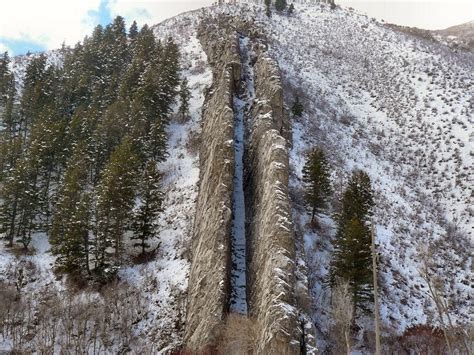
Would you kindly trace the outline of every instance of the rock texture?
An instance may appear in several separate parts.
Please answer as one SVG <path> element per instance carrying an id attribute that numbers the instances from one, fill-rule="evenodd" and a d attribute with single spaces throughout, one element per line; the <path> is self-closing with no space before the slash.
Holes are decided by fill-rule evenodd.
<path id="1" fill-rule="evenodd" d="M 267 56 L 262 47 L 257 52 L 257 57 L 254 67 L 256 98 L 253 109 L 252 121 L 248 123 L 250 134 L 247 147 L 248 184 L 246 198 L 248 215 L 253 217 L 247 229 L 248 257 L 248 301 L 251 315 L 257 320 L 258 325 L 256 352 L 264 354 L 297 354 L 300 350 L 298 315 L 294 294 L 295 282 L 295 243 L 293 237 L 293 230 L 290 201 L 288 193 L 289 167 L 288 140 L 284 136 L 289 137 L 289 122 L 283 106 L 283 91 L 277 64 Z"/>
<path id="2" fill-rule="evenodd" d="M 230 238 L 232 218 L 232 191 L 234 171 L 233 124 L 233 116 L 232 103 L 234 86 L 240 78 L 240 64 L 236 34 L 223 32 L 206 32 L 200 31 L 199 36 L 213 70 L 213 85 L 207 94 L 203 110 L 200 155 L 200 180 L 192 247 L 192 262 L 189 283 L 185 338 L 186 347 L 194 351 L 216 345 L 228 308 L 230 281 Z"/>
<path id="3" fill-rule="evenodd" d="M 213 70 L 214 78 L 213 85 L 208 94 L 203 112 L 200 158 L 201 169 L 200 186 L 192 247 L 193 257 L 189 285 L 185 341 L 187 350 L 197 351 L 217 346 L 229 308 L 231 257 L 232 193 L 234 170 L 233 134 L 234 126 L 233 97 L 242 86 L 242 63 L 239 52 L 239 36 L 244 35 L 250 38 L 253 45 L 252 65 L 254 74 L 255 94 L 251 115 L 247 115 L 246 130 L 244 185 L 246 208 L 247 270 L 247 301 L 250 317 L 255 324 L 255 341 L 252 353 L 261 354 L 300 354 L 302 344 L 308 345 L 308 349 L 314 348 L 314 338 L 306 336 L 304 341 L 302 328 L 312 330 L 305 322 L 308 318 L 303 313 L 298 305 L 296 268 L 295 264 L 297 257 L 288 188 L 289 178 L 289 150 L 291 143 L 291 126 L 284 108 L 283 91 L 278 65 L 267 53 L 260 30 L 252 24 L 229 16 L 222 15 L 215 18 L 207 18 L 200 24 L 199 37 Z"/>

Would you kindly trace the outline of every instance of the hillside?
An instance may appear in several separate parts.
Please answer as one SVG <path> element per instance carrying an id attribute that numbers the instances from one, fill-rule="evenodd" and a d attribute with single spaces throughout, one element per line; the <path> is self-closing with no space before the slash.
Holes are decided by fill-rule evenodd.
<path id="1" fill-rule="evenodd" d="M 192 351 L 205 346 L 228 354 L 245 343 L 251 353 L 297 353 L 303 346 L 308 353 L 337 353 L 331 320 L 331 290 L 327 283 L 343 193 L 353 170 L 360 169 L 368 173 L 374 192 L 375 207 L 373 217 L 378 251 L 383 353 L 413 350 L 417 343 L 426 342 L 428 354 L 440 350 L 443 336 L 430 330 L 442 326 L 422 268 L 428 267 L 446 303 L 452 329 L 469 330 L 473 326 L 472 279 L 474 154 L 474 52 L 451 49 L 452 39 L 462 47 L 471 36 L 472 23 L 436 32 L 436 40 L 383 24 L 351 10 L 322 4 L 296 3 L 294 13 L 265 15 L 264 6 L 250 3 L 215 6 L 179 15 L 152 27 L 155 38 L 165 42 L 171 36 L 180 50 L 180 76 L 187 79 L 191 95 L 188 120 L 180 119 L 178 96 L 174 100 L 166 129 L 167 155 L 158 165 L 163 199 L 157 236 L 151 245 L 158 251 L 150 260 L 136 264 L 130 255 L 118 269 L 117 280 L 104 286 L 71 284 L 71 277 L 57 271 L 48 230 L 35 231 L 28 254 L 0 243 L 0 303 L 11 302 L 11 307 L 2 308 L 0 351 L 59 351 L 67 349 L 90 353 L 173 353 L 187 347 Z M 302 171 L 308 151 L 320 146 L 328 156 L 334 194 L 313 225 L 306 204 Z M 373 354 L 373 319 L 367 315 L 359 317 L 353 337 L 354 351 Z M 18 92 L 22 90 L 26 69 L 34 56 L 16 58 L 11 65 Z M 62 65 L 64 59 L 58 50 L 47 53 L 47 66 Z M 301 118 L 290 113 L 296 95 L 304 105 Z M 132 245 L 126 230 L 124 236 L 126 253 L 132 254 Z M 17 321 L 30 313 L 38 314 L 27 321 Z M 465 351 L 460 340 L 456 345 L 461 354 Z"/>
<path id="2" fill-rule="evenodd" d="M 446 29 L 442 30 L 435 31 L 436 34 L 440 36 L 442 41 L 449 43 L 451 42 L 454 46 L 462 49 L 464 48 L 473 51 L 474 49 L 474 40 L 473 42 L 474 34 L 474 21 L 472 21 L 459 25 L 453 26 Z"/>

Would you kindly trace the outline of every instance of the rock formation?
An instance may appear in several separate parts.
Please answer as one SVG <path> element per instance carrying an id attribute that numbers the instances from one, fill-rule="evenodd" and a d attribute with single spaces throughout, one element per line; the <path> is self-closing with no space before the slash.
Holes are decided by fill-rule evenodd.
<path id="1" fill-rule="evenodd" d="M 207 96 L 202 118 L 202 140 L 200 154 L 201 174 L 192 248 L 193 258 L 189 283 L 189 287 L 185 341 L 187 349 L 194 351 L 216 346 L 229 308 L 230 280 L 232 201 L 232 180 L 234 172 L 234 153 L 232 144 L 234 117 L 232 101 L 241 83 L 242 64 L 239 52 L 239 36 L 248 36 L 253 44 L 252 61 L 255 89 L 255 99 L 246 123 L 245 174 L 244 186 L 246 207 L 247 271 L 247 300 L 250 318 L 256 323 L 254 353 L 263 354 L 296 354 L 300 352 L 302 340 L 301 311 L 295 295 L 296 283 L 296 259 L 295 240 L 288 189 L 289 171 L 289 148 L 291 144 L 291 132 L 289 118 L 284 109 L 283 92 L 278 65 L 268 54 L 257 28 L 225 16 L 221 16 L 200 25 L 199 37 L 213 70 L 214 80 Z"/>

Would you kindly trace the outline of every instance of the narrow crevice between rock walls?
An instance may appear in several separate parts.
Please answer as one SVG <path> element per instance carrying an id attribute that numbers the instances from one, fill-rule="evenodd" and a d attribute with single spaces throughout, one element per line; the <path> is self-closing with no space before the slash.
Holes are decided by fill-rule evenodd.
<path id="1" fill-rule="evenodd" d="M 195 353 L 216 349 L 229 312 L 241 313 L 253 322 L 253 343 L 249 352 L 257 354 L 286 354 L 315 353 L 304 349 L 315 349 L 313 336 L 304 339 L 306 324 L 302 319 L 309 319 L 302 310 L 295 295 L 296 283 L 296 252 L 290 200 L 288 192 L 289 168 L 289 148 L 291 144 L 291 126 L 283 104 L 283 92 L 278 65 L 268 54 L 265 44 L 259 39 L 259 30 L 252 24 L 232 17 L 222 16 L 201 23 L 198 35 L 213 70 L 213 83 L 207 94 L 203 109 L 200 157 L 200 181 L 192 247 L 192 262 L 189 280 L 185 338 L 186 348 Z M 241 306 L 244 296 L 240 293 L 240 307 L 235 307 L 235 282 L 232 265 L 233 258 L 232 251 L 235 216 L 235 187 L 236 167 L 243 170 L 243 182 L 246 255 L 244 259 L 245 269 L 245 312 Z M 243 165 L 236 164 L 235 128 L 245 131 Z M 241 108 L 246 129 L 237 127 L 235 119 Z M 236 99 L 243 101 L 236 105 Z M 249 96 L 249 84 L 252 92 Z"/>

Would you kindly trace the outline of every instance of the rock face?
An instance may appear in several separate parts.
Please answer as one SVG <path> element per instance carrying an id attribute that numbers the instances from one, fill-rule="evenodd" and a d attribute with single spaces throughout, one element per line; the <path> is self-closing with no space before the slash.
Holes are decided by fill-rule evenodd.
<path id="1" fill-rule="evenodd" d="M 256 337 L 256 352 L 267 354 L 296 354 L 300 351 L 298 315 L 294 297 L 295 277 L 295 246 L 291 213 L 291 207 L 288 192 L 289 169 L 288 140 L 283 137 L 289 135 L 289 121 L 283 106 L 283 94 L 278 67 L 274 61 L 266 55 L 265 50 L 258 50 L 254 71 L 256 98 L 254 102 L 252 122 L 248 124 L 250 131 L 246 158 L 248 183 L 246 198 L 248 215 L 253 217 L 247 229 L 248 281 L 248 302 L 251 315 L 257 320 L 258 330 Z"/>
<path id="2" fill-rule="evenodd" d="M 245 35 L 250 38 L 253 45 L 252 71 L 254 76 L 255 96 L 252 109 L 246 123 L 246 144 L 244 162 L 244 186 L 246 207 L 247 271 L 247 293 L 248 315 L 255 324 L 253 354 L 299 354 L 302 344 L 313 346 L 302 339 L 302 313 L 295 295 L 296 283 L 296 252 L 290 200 L 288 192 L 289 172 L 289 148 L 291 144 L 291 130 L 289 118 L 284 109 L 283 92 L 278 65 L 268 54 L 259 34 L 259 29 L 248 23 L 224 15 L 203 21 L 200 26 L 199 37 L 213 70 L 213 85 L 208 93 L 203 111 L 200 159 L 201 169 L 200 184 L 192 247 L 193 257 L 189 282 L 189 287 L 185 341 L 187 350 L 197 352 L 217 345 L 229 309 L 231 256 L 232 203 L 234 164 L 233 135 L 234 125 L 233 98 L 241 86 L 242 63 L 239 51 L 239 36 Z"/>
<path id="3" fill-rule="evenodd" d="M 200 155 L 200 182 L 192 244 L 192 262 L 189 281 L 185 342 L 189 349 L 199 350 L 216 344 L 228 307 L 230 280 L 230 238 L 232 218 L 232 191 L 234 171 L 233 124 L 232 100 L 235 82 L 240 78 L 240 64 L 237 46 L 237 36 L 220 32 L 204 35 L 200 33 L 201 41 L 213 68 L 213 85 L 207 94 L 203 110 Z"/>

